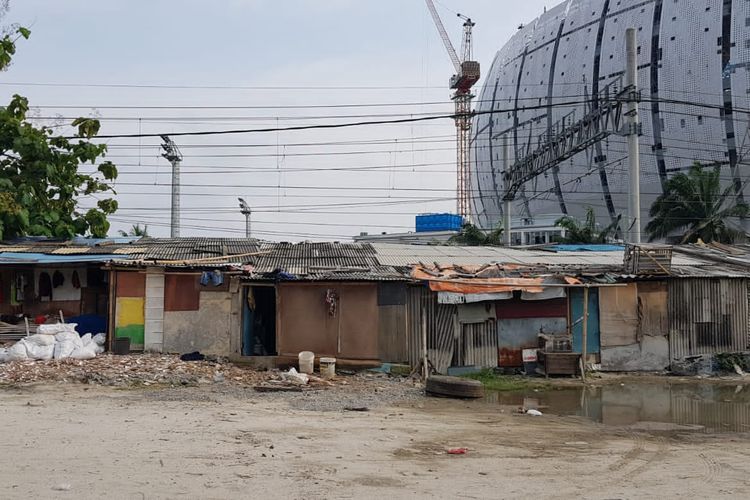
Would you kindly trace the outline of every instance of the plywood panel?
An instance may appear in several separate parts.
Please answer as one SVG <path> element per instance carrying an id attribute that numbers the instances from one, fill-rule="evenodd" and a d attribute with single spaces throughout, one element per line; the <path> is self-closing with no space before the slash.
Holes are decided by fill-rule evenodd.
<path id="1" fill-rule="evenodd" d="M 602 347 L 624 346 L 635 344 L 637 340 L 638 314 L 637 287 L 635 283 L 630 283 L 622 287 L 604 287 L 599 290 L 600 341 Z"/>
<path id="2" fill-rule="evenodd" d="M 278 286 L 278 352 L 283 355 L 297 355 L 300 351 L 309 350 L 314 352 L 317 356 L 324 355 L 354 359 L 378 359 L 378 322 L 377 289 L 375 284 L 360 285 L 340 284 L 297 284 L 285 283 Z M 339 305 L 335 316 L 331 316 L 325 298 L 327 289 L 334 289 L 339 297 Z"/>
<path id="3" fill-rule="evenodd" d="M 165 278 L 164 293 L 164 311 L 197 311 L 200 306 L 200 293 L 199 276 L 192 274 L 167 274 Z"/>
<path id="4" fill-rule="evenodd" d="M 409 359 L 407 351 L 406 310 L 405 305 L 379 306 L 379 339 L 378 343 L 379 355 L 379 359 L 384 362 L 404 362 Z"/>
<path id="5" fill-rule="evenodd" d="M 639 336 L 664 336 L 668 334 L 668 295 L 667 284 L 664 282 L 641 282 L 637 284 L 639 320 Z"/>
<path id="6" fill-rule="evenodd" d="M 145 297 L 145 274 L 133 271 L 118 271 L 116 277 L 116 293 L 117 297 Z"/>

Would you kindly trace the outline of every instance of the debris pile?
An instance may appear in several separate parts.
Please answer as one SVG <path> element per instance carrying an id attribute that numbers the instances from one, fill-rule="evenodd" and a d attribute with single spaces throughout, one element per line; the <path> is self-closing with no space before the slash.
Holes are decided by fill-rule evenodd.
<path id="1" fill-rule="evenodd" d="M 215 383 L 229 383 L 247 385 L 257 384 L 272 377 L 272 372 L 260 372 L 221 362 L 221 359 L 189 362 L 181 361 L 177 355 L 143 354 L 119 356 L 104 354 L 92 359 L 80 360 L 70 358 L 42 361 L 18 360 L 0 364 L 0 383 L 28 383 L 49 381 L 60 382 L 75 382 L 117 386 L 142 385 L 191 385 Z"/>

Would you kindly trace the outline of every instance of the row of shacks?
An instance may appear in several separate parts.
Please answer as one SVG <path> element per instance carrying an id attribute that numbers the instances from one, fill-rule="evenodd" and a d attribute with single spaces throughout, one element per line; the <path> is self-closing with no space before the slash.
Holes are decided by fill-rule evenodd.
<path id="1" fill-rule="evenodd" d="M 291 362 L 301 350 L 334 357 L 346 364 L 408 363 L 415 368 L 425 361 L 442 374 L 454 367 L 521 367 L 524 351 L 535 350 L 577 354 L 609 371 L 661 370 L 688 356 L 748 350 L 748 285 L 750 277 L 750 249 L 741 246 L 697 245 L 682 247 L 645 247 L 626 252 L 620 247 L 585 246 L 526 249 L 516 248 L 328 243 L 277 243 L 246 239 L 193 238 L 171 239 L 119 239 L 68 241 L 26 240 L 0 245 L 0 338 L 12 339 L 33 331 L 36 323 L 63 320 L 77 323 L 80 333 L 107 331 L 110 344 L 115 337 L 129 337 L 132 350 L 169 353 L 199 352 L 267 364 Z"/>

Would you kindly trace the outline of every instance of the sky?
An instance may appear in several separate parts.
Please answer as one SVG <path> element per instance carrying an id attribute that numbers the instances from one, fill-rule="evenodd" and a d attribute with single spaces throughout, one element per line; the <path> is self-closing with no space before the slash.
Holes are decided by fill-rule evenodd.
<path id="1" fill-rule="evenodd" d="M 31 28 L 31 39 L 20 42 L 12 67 L 0 76 L 0 103 L 17 93 L 28 97 L 37 123 L 57 125 L 59 131 L 76 116 L 92 116 L 102 119 L 101 134 L 160 134 L 332 124 L 450 114 L 453 108 L 447 83 L 453 68 L 423 0 L 220 0 L 213 2 L 190 0 L 13 0 L 5 20 Z M 455 212 L 455 127 L 450 120 L 340 128 L 223 135 L 173 137 L 181 151 L 181 236 L 244 237 L 245 222 L 236 198 L 243 197 L 252 207 L 252 236 L 274 241 L 345 240 L 364 231 L 373 234 L 413 231 L 416 213 Z M 171 166 L 161 155 L 159 137 L 102 139 L 108 146 L 108 158 L 118 166 L 120 174 L 114 186 L 120 209 L 110 219 L 113 233 L 137 223 L 147 226 L 151 236 L 169 236 Z M 456 11 L 474 19 L 474 55 L 486 73 L 497 50 L 512 36 L 519 24 L 528 22 L 554 3 L 537 0 L 440 0 L 436 5 L 457 50 L 460 43 L 462 23 Z M 81 207 L 94 206 L 96 199 L 80 199 Z"/>

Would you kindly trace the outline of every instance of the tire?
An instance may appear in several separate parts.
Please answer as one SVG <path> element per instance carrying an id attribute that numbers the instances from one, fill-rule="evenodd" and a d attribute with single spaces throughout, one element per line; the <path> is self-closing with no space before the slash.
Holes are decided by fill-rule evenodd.
<path id="1" fill-rule="evenodd" d="M 428 378 L 426 384 L 426 392 L 431 395 L 459 398 L 480 398 L 484 397 L 484 388 L 480 381 L 456 377 L 436 375 Z"/>

